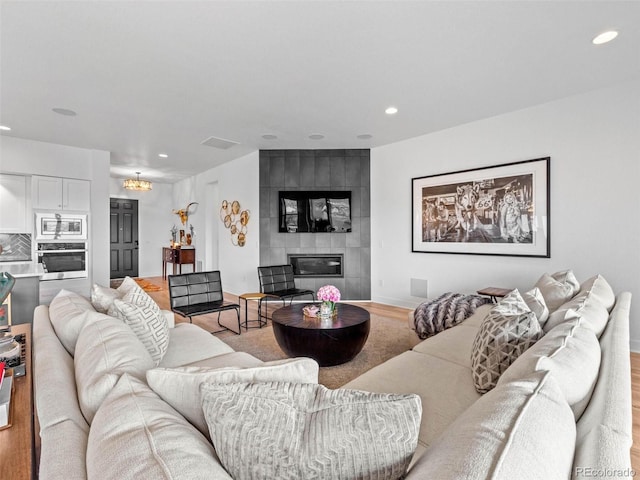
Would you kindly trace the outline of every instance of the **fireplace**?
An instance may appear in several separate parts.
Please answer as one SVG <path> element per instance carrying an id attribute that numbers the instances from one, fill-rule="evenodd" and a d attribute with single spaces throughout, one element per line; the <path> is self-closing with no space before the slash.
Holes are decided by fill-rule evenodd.
<path id="1" fill-rule="evenodd" d="M 344 277 L 343 265 L 344 261 L 344 254 L 287 254 L 287 260 L 293 267 L 295 277 Z"/>

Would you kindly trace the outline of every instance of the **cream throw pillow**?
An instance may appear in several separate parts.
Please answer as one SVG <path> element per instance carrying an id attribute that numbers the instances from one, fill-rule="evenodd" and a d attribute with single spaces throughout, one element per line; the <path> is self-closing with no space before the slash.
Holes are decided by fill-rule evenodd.
<path id="1" fill-rule="evenodd" d="M 75 353 L 75 348 L 78 337 L 81 330 L 87 321 L 92 321 L 97 319 L 95 309 L 87 299 L 73 292 L 69 291 L 63 289 L 54 297 L 49 306 L 49 317 L 57 337 L 68 352 L 73 356 Z"/>
<path id="2" fill-rule="evenodd" d="M 568 283 L 564 283 L 545 273 L 539 279 L 534 286 L 538 288 L 541 292 L 550 314 L 559 308 L 563 304 L 569 300 L 574 296 L 574 286 Z"/>
<path id="3" fill-rule="evenodd" d="M 141 289 L 139 291 L 133 290 L 124 296 L 122 300 L 115 299 L 112 310 L 113 314 L 130 326 L 143 344 L 153 359 L 156 366 L 160 363 L 168 348 L 169 344 L 169 327 L 166 318 L 154 300 Z"/>
<path id="4" fill-rule="evenodd" d="M 600 345 L 594 333 L 584 325 L 584 321 L 576 312 L 571 311 L 572 320 L 564 323 L 553 329 L 516 360 L 499 379 L 498 385 L 525 377 L 536 371 L 550 371 L 575 415 L 576 421 L 578 421 L 589 402 L 599 374 L 601 359 Z"/>
<path id="5" fill-rule="evenodd" d="M 516 288 L 493 307 L 481 325 L 475 337 L 471 352 L 472 374 L 475 388 L 480 393 L 485 393 L 495 387 L 501 375 L 514 361 L 540 338 L 543 333 L 534 313 L 530 310 Z"/>
<path id="6" fill-rule="evenodd" d="M 112 306 L 115 299 L 120 299 L 124 296 L 123 292 L 108 287 L 104 287 L 94 283 L 91 290 L 91 303 L 96 311 L 106 314 Z"/>
<path id="7" fill-rule="evenodd" d="M 121 296 L 121 298 L 132 291 L 144 291 L 137 283 L 132 277 L 126 276 L 120 285 L 117 289 Z"/>
<path id="8" fill-rule="evenodd" d="M 531 311 L 533 311 L 541 327 L 543 328 L 549 317 L 549 310 L 545 302 L 541 292 L 539 288 L 536 287 L 531 290 L 522 294 L 523 299 Z"/>
<path id="9" fill-rule="evenodd" d="M 498 480 L 536 480 L 567 479 L 571 478 L 576 439 L 576 426 L 574 417 L 556 382 L 545 372 L 539 372 L 520 380 L 502 384 L 479 399 L 458 417 L 432 444 L 410 470 L 410 478 L 430 480 L 493 479 Z"/>
<path id="10" fill-rule="evenodd" d="M 615 302 L 615 295 L 611 287 L 603 276 L 597 275 L 584 282 L 579 293 L 569 301 L 564 304 L 550 316 L 548 321 L 544 328 L 547 331 L 564 322 L 573 318 L 571 311 L 575 311 L 583 318 L 585 325 L 593 331 L 599 338 L 605 328 L 609 318 L 609 313 Z"/>
<path id="11" fill-rule="evenodd" d="M 353 390 L 330 390 L 321 385 L 285 383 L 264 383 L 203 384 L 201 391 L 205 417 L 209 426 L 213 443 L 222 463 L 234 479 L 333 479 L 348 478 L 371 479 L 394 479 L 403 478 L 416 448 L 421 416 L 421 401 L 418 395 L 379 394 Z"/>
<path id="12" fill-rule="evenodd" d="M 147 382 L 151 388 L 204 434 L 209 438 L 209 430 L 203 413 L 200 392 L 200 388 L 203 383 L 213 383 L 222 384 L 244 382 L 254 383 L 265 382 L 318 383 L 319 366 L 315 360 L 308 358 L 295 358 L 290 359 L 267 362 L 260 366 L 247 368 L 235 367 L 212 368 L 200 367 L 154 368 L 146 373 Z"/>
<path id="13" fill-rule="evenodd" d="M 572 296 L 579 292 L 581 286 L 579 282 L 575 276 L 572 270 L 568 269 L 568 270 L 559 271 L 552 274 L 550 276 L 561 283 L 571 286 L 572 291 Z"/>
<path id="14" fill-rule="evenodd" d="M 86 448 L 87 479 L 112 480 L 176 479 L 230 479 L 220 463 L 211 444 L 191 425 L 141 381 L 124 373 L 98 410 L 92 423 Z"/>
<path id="15" fill-rule="evenodd" d="M 75 374 L 79 404 L 87 423 L 91 424 L 93 417 L 105 398 L 123 373 L 129 373 L 139 378 L 143 379 L 147 370 L 154 368 L 154 363 L 146 349 L 130 328 L 120 320 L 112 317 L 105 317 L 99 321 L 87 323 L 80 333 L 77 344 L 74 360 Z"/>

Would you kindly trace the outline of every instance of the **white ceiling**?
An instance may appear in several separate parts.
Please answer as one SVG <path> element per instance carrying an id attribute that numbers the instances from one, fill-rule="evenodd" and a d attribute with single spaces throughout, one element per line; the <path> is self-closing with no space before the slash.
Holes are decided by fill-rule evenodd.
<path id="1" fill-rule="evenodd" d="M 112 152 L 112 177 L 124 177 L 141 170 L 143 178 L 171 183 L 259 149 L 300 148 L 370 148 L 640 77 L 640 2 L 540 1 L 296 1 L 202 1 L 198 2 L 118 1 L 35 2 L 2 0 L 0 10 L 0 124 L 13 128 L 7 135 Z M 621 32 L 615 42 L 595 47 L 590 41 L 597 33 L 614 28 Z M 240 143 L 225 151 L 200 144 L 211 135 Z M 79 114 L 72 118 L 51 112 L 55 107 L 75 110 Z M 396 116 L 386 116 L 383 110 L 391 104 L 400 108 Z M 326 135 L 322 141 L 307 138 L 314 132 Z M 263 134 L 277 135 L 278 140 L 264 140 Z M 371 134 L 369 141 L 356 138 L 359 134 Z M 169 159 L 158 158 L 158 153 L 168 153 Z"/>

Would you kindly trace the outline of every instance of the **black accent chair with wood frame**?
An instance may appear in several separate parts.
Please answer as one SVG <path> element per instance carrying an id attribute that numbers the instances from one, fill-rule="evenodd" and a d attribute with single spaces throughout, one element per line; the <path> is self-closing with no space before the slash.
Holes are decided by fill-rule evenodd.
<path id="1" fill-rule="evenodd" d="M 260 291 L 266 295 L 260 302 L 260 308 L 263 302 L 266 302 L 266 308 L 263 316 L 260 312 L 261 318 L 268 319 L 268 304 L 269 298 L 281 300 L 284 307 L 287 298 L 291 303 L 295 297 L 310 296 L 315 302 L 315 292 L 311 290 L 297 288 L 295 284 L 293 266 L 289 264 L 286 265 L 266 266 L 258 267 L 258 274 L 260 285 Z"/>
<path id="2" fill-rule="evenodd" d="M 241 331 L 240 316 L 240 304 L 224 301 L 220 271 L 211 271 L 209 272 L 199 272 L 168 276 L 169 293 L 171 310 L 176 313 L 189 319 L 191 324 L 193 316 L 218 312 L 217 323 L 222 329 L 211 332 L 213 334 L 229 330 L 239 335 Z M 237 332 L 220 323 L 220 313 L 229 310 L 236 310 L 238 328 Z"/>

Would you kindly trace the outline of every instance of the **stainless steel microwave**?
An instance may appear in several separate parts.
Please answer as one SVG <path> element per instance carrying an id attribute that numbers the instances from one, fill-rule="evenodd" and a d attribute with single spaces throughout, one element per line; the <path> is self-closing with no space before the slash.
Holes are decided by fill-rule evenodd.
<path id="1" fill-rule="evenodd" d="M 63 241 L 72 240 L 87 240 L 88 236 L 88 229 L 87 214 L 81 214 L 51 213 L 39 212 L 35 215 L 35 221 L 36 241 L 59 240 Z"/>

